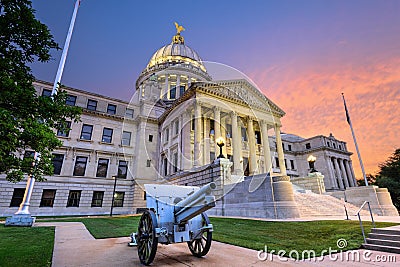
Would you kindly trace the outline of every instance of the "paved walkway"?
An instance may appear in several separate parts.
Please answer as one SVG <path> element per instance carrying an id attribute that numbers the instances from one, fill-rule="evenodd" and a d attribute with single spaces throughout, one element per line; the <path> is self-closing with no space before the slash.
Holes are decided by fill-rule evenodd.
<path id="1" fill-rule="evenodd" d="M 400 255 L 372 251 L 360 250 L 355 250 L 350 254 L 346 252 L 318 258 L 310 261 L 303 261 L 297 262 L 283 258 L 281 259 L 275 255 L 262 253 L 259 256 L 257 251 L 213 241 L 211 249 L 205 258 L 197 258 L 191 255 L 186 243 L 167 245 L 159 245 L 155 259 L 152 266 L 311 266 L 315 265 L 328 266 L 396 266 L 400 260 Z M 70 222 L 39 223 L 34 226 L 56 226 L 55 237 L 55 242 L 52 263 L 52 267 L 79 266 L 94 266 L 98 267 L 105 266 L 140 266 L 140 262 L 137 255 L 137 249 L 134 247 L 127 247 L 130 237 L 102 239 L 95 239 L 89 232 L 82 223 Z M 259 261 L 258 256 L 267 258 Z M 392 257 L 390 262 L 388 262 L 389 257 Z M 356 259 L 359 254 L 359 260 Z"/>

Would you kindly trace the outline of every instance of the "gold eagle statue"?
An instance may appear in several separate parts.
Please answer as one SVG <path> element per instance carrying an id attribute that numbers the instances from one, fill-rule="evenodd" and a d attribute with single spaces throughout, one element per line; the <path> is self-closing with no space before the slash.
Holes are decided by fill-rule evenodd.
<path id="1" fill-rule="evenodd" d="M 177 22 L 173 22 L 175 23 L 176 31 L 177 29 L 177 34 L 180 34 L 180 32 L 185 30 L 185 29 L 181 24 L 180 26 Z"/>

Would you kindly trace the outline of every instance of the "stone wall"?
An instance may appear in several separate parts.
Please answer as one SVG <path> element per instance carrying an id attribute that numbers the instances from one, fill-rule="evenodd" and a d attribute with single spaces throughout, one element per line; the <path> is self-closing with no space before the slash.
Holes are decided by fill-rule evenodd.
<path id="1" fill-rule="evenodd" d="M 267 218 L 295 218 L 299 217 L 299 211 L 294 200 L 293 189 L 288 176 L 278 177 L 273 177 L 272 182 L 270 177 L 264 174 L 246 177 L 243 182 L 235 183 L 229 183 L 231 176 L 230 170 L 231 162 L 226 159 L 218 159 L 211 164 L 193 170 L 189 172 L 183 172 L 168 179 L 168 182 L 175 184 L 194 186 L 201 186 L 214 181 L 217 185 L 217 189 L 214 193 L 217 200 L 216 207 L 206 212 L 211 215 Z M 222 187 L 223 183 L 226 186 Z"/>
<path id="2" fill-rule="evenodd" d="M 328 194 L 340 199 L 344 199 L 348 202 L 356 206 L 360 207 L 365 201 L 369 201 L 373 213 L 383 216 L 400 216 L 397 210 L 393 204 L 389 193 L 386 188 L 380 188 L 376 186 L 360 186 L 358 187 L 347 188 L 345 191 L 326 192 Z M 367 206 L 364 207 L 367 209 Z"/>
<path id="3" fill-rule="evenodd" d="M 51 177 L 47 182 L 36 182 L 34 186 L 29 209 L 32 216 L 49 216 L 72 215 L 98 215 L 110 213 L 114 181 L 113 179 L 89 178 L 65 177 Z M 19 207 L 10 207 L 12 196 L 15 188 L 26 188 L 26 180 L 16 184 L 6 181 L 4 176 L 0 176 L 0 189 L 0 216 L 9 216 L 15 213 Z M 113 214 L 131 214 L 133 205 L 133 196 L 134 188 L 132 180 L 117 179 L 116 192 L 125 192 L 123 207 L 113 207 Z M 53 207 L 40 207 L 43 189 L 55 189 L 56 191 Z M 67 207 L 68 196 L 70 190 L 80 190 L 81 192 L 79 207 Z M 102 207 L 91 207 L 92 199 L 94 191 L 104 191 Z"/>
<path id="4" fill-rule="evenodd" d="M 311 190 L 314 193 L 319 194 L 323 194 L 325 191 L 324 179 L 324 175 L 318 172 L 313 172 L 315 173 L 309 173 L 307 177 L 292 177 L 290 180 L 292 183 L 303 188 L 307 190 Z"/>

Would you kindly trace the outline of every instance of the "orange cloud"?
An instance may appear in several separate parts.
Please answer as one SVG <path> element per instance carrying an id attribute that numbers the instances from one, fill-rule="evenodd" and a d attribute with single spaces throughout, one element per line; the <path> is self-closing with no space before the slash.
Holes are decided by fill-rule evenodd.
<path id="1" fill-rule="evenodd" d="M 312 66 L 293 62 L 283 67 L 270 68 L 266 70 L 253 71 L 250 76 L 268 97 L 276 103 L 286 112 L 286 116 L 282 119 L 283 131 L 297 134 L 304 137 L 309 137 L 319 134 L 328 135 L 332 132 L 336 138 L 347 142 L 348 149 L 355 153 L 352 157 L 354 169 L 358 178 L 362 176 L 349 126 L 348 126 L 340 93 L 344 92 L 364 164 L 367 173 L 377 173 L 379 163 L 383 162 L 400 144 L 398 136 L 400 132 L 400 58 L 391 58 L 385 61 L 374 59 L 369 59 L 360 64 L 341 64 Z"/>

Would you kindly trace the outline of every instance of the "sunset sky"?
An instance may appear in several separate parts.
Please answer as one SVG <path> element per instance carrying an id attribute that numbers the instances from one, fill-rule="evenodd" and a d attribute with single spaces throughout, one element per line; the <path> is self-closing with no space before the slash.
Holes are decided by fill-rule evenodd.
<path id="1" fill-rule="evenodd" d="M 284 1 L 179 1 L 83 0 L 80 7 L 62 81 L 65 85 L 122 99 L 129 99 L 134 92 L 134 83 L 152 55 L 158 48 L 170 42 L 175 32 L 174 21 L 180 22 L 186 29 L 182 34 L 185 38 L 185 43 L 197 51 L 203 60 L 226 64 L 248 75 L 268 97 L 285 111 L 282 131 L 306 137 L 332 134 L 337 138 L 347 142 L 349 150 L 355 153 L 352 157 L 356 176 L 362 178 L 350 130 L 346 121 L 341 94 L 345 94 L 351 117 L 367 173 L 375 173 L 378 169 L 378 164 L 384 161 L 395 149 L 400 147 L 400 108 L 400 1 L 334 0 Z M 37 17 L 49 27 L 60 47 L 64 44 L 75 1 L 71 0 L 33 0 L 33 6 L 37 11 Z M 53 52 L 53 61 L 47 64 L 36 64 L 32 66 L 37 79 L 54 82 L 61 51 Z"/>

